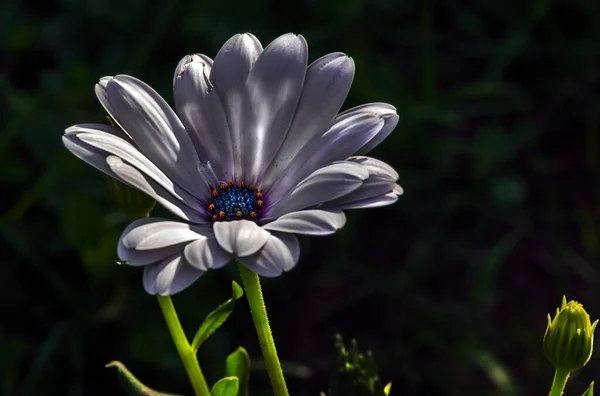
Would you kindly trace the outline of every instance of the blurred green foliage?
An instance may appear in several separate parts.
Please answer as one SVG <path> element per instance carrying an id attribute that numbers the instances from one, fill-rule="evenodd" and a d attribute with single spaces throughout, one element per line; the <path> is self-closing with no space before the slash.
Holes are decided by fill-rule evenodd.
<path id="1" fill-rule="evenodd" d="M 188 395 L 187 382 L 154 298 L 143 293 L 140 269 L 116 265 L 115 244 L 128 219 L 110 203 L 102 175 L 69 154 L 60 141 L 64 128 L 80 122 L 104 122 L 105 116 L 92 91 L 100 76 L 128 73 L 143 79 L 170 100 L 173 68 L 184 54 L 201 52 L 213 57 L 226 39 L 238 32 L 251 31 L 265 43 L 290 30 L 306 36 L 312 60 L 331 51 L 343 51 L 355 59 L 357 73 L 346 107 L 378 100 L 396 105 L 401 121 L 396 131 L 371 154 L 396 167 L 406 193 L 394 207 L 349 213 L 347 226 L 334 237 L 302 239 L 302 256 L 296 269 L 277 279 L 264 281 L 271 322 L 291 391 L 295 396 L 314 395 L 327 387 L 332 360 L 331 341 L 336 333 L 359 340 L 361 347 L 375 351 L 381 377 L 394 383 L 393 395 L 515 395 L 546 394 L 553 373 L 540 351 L 547 311 L 563 293 L 583 302 L 594 317 L 599 313 L 600 138 L 599 131 L 600 2 L 595 0 L 559 1 L 443 1 L 347 0 L 284 2 L 262 0 L 238 2 L 109 0 L 51 0 L 44 2 L 7 0 L 0 3 L 0 176 L 2 187 L 0 216 L 1 298 L 0 343 L 0 395 L 104 395 L 121 393 L 113 371 L 103 367 L 113 359 L 123 360 L 142 382 Z M 246 304 L 242 302 L 225 324 L 200 350 L 200 359 L 210 384 L 222 377 L 226 355 L 242 344 L 252 357 L 251 394 L 269 395 L 268 381 Z M 231 280 L 238 278 L 234 266 L 210 273 L 174 299 L 189 338 L 209 310 L 229 297 Z M 581 395 L 600 367 L 594 356 L 586 369 L 572 379 L 569 391 Z"/>
<path id="2" fill-rule="evenodd" d="M 334 366 L 332 369 L 330 387 L 327 393 L 321 393 L 321 396 L 389 396 L 391 389 L 391 383 L 384 384 L 379 375 L 378 371 L 372 351 L 367 351 L 366 354 L 359 352 L 357 340 L 352 339 L 347 350 L 344 344 L 342 335 L 336 335 L 335 343 Z"/>

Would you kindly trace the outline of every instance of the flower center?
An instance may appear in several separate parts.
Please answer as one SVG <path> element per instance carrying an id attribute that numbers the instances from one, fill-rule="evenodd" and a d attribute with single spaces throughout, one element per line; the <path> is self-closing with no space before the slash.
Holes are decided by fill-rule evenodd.
<path id="1" fill-rule="evenodd" d="M 231 180 L 226 183 L 221 183 L 219 186 L 212 189 L 212 198 L 207 207 L 213 221 L 224 221 L 239 220 L 243 219 L 256 221 L 259 217 L 263 204 L 263 197 L 262 192 L 253 185 L 246 186 L 244 182 L 237 184 Z"/>

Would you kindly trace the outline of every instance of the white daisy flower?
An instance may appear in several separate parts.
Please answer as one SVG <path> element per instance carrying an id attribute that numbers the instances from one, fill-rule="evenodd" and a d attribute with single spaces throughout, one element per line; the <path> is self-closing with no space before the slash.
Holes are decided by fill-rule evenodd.
<path id="1" fill-rule="evenodd" d="M 112 177 L 144 192 L 182 220 L 146 218 L 135 221 L 125 229 L 119 241 L 118 256 L 132 266 L 144 266 L 143 284 L 150 294 L 172 295 L 188 287 L 207 270 L 220 268 L 234 258 L 254 273 L 273 278 L 296 266 L 300 252 L 297 234 L 328 236 L 346 223 L 343 210 L 387 205 L 396 201 L 402 190 L 396 183 L 398 175 L 388 164 L 362 155 L 384 140 L 398 123 L 395 107 L 382 103 L 362 105 L 338 114 L 350 88 L 354 74 L 353 60 L 340 52 L 321 57 L 307 67 L 308 50 L 305 38 L 289 33 L 276 39 L 264 49 L 256 37 L 250 34 L 238 34 L 226 42 L 213 60 L 204 55 L 189 55 L 180 60 L 174 75 L 175 112 L 151 87 L 134 77 L 123 75 L 102 78 L 96 86 L 97 98 L 119 127 L 97 124 L 78 124 L 67 129 L 62 141 L 73 154 Z"/>

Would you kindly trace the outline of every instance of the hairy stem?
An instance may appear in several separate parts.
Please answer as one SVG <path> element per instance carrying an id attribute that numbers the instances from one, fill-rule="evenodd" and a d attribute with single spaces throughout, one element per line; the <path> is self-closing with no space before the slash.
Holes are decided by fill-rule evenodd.
<path id="1" fill-rule="evenodd" d="M 269 324 L 266 309 L 258 275 L 244 267 L 243 265 L 238 264 L 239 271 L 241 275 L 247 298 L 250 306 L 251 312 L 268 372 L 275 396 L 289 396 L 279 359 L 277 353 L 272 333 Z"/>

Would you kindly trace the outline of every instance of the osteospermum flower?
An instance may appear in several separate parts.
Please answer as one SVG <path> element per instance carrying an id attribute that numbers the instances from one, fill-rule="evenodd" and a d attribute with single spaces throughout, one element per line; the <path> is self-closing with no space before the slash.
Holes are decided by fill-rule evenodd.
<path id="1" fill-rule="evenodd" d="M 345 224 L 344 209 L 376 207 L 393 203 L 403 191 L 396 183 L 398 175 L 388 164 L 363 155 L 386 138 L 399 121 L 395 108 L 383 102 L 363 105 L 338 114 L 350 88 L 354 74 L 353 60 L 340 52 L 321 57 L 307 67 L 307 43 L 301 35 L 287 34 L 276 39 L 263 50 L 261 43 L 252 34 L 238 34 L 227 41 L 213 60 L 204 55 L 185 56 L 177 66 L 174 77 L 174 111 L 157 92 L 138 79 L 125 75 L 102 78 L 96 86 L 96 96 L 117 125 L 79 124 L 67 129 L 62 141 L 72 153 L 110 176 L 147 194 L 183 221 L 155 218 L 136 220 L 125 229 L 118 244 L 118 257 L 132 266 L 144 266 L 143 284 L 149 294 L 171 295 L 183 290 L 209 269 L 221 268 L 233 258 L 260 276 L 274 277 L 296 266 L 300 251 L 296 234 L 325 235 L 333 233 Z"/>

